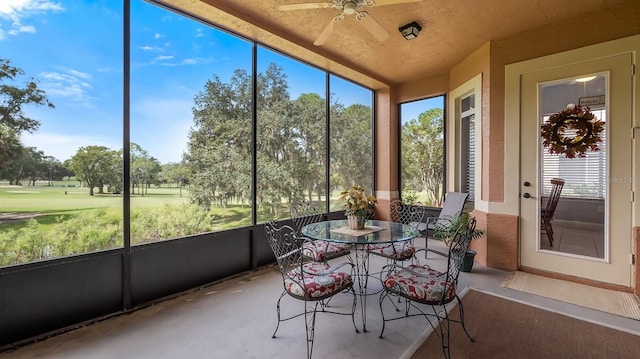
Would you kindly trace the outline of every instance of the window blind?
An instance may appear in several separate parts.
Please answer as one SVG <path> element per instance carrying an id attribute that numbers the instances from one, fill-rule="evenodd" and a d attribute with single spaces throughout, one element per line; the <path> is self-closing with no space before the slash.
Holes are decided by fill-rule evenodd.
<path id="1" fill-rule="evenodd" d="M 467 201 L 470 205 L 474 203 L 475 193 L 475 145 L 476 141 L 475 130 L 475 94 L 466 97 L 461 100 L 461 160 L 461 191 L 470 193 Z"/>

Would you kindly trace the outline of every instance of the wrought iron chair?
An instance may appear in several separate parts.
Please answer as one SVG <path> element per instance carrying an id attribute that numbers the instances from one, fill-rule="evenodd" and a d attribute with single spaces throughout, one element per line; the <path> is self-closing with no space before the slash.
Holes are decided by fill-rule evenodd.
<path id="1" fill-rule="evenodd" d="M 344 262 L 332 267 L 326 263 L 320 262 L 308 261 L 302 253 L 305 239 L 299 236 L 292 227 L 284 225 L 279 227 L 275 220 L 265 224 L 265 229 L 268 241 L 276 258 L 283 281 L 284 289 L 277 302 L 277 325 L 272 336 L 274 339 L 281 322 L 304 315 L 307 343 L 307 357 L 311 358 L 313 349 L 316 312 L 320 312 L 344 315 L 350 315 L 356 332 L 360 332 L 355 323 L 356 298 L 352 276 L 354 266 L 352 263 Z M 338 312 L 326 309 L 325 301 L 342 292 L 350 293 L 354 298 L 349 312 Z M 281 318 L 280 303 L 285 294 L 304 302 L 304 312 L 285 318 Z M 345 266 L 351 268 L 351 274 L 338 270 Z"/>
<path id="2" fill-rule="evenodd" d="M 433 234 L 434 230 L 439 226 L 447 226 L 451 221 L 462 213 L 465 204 L 469 194 L 461 192 L 448 192 L 445 196 L 445 200 L 442 208 L 437 217 L 433 216 L 427 217 L 425 222 L 417 226 L 417 227 L 425 238 L 425 248 L 428 248 L 428 243 L 429 239 L 434 239 Z M 432 250 L 425 250 L 425 260 L 429 252 L 433 252 L 442 255 L 446 254 Z"/>
<path id="3" fill-rule="evenodd" d="M 328 241 L 318 240 L 313 241 L 309 240 L 304 242 L 304 255 L 314 261 L 325 262 L 331 259 L 350 254 L 352 246 L 348 244 L 338 243 L 333 243 Z M 323 206 L 321 202 L 304 200 L 300 201 L 295 201 L 290 204 L 290 215 L 299 235 L 303 226 L 313 223 L 319 222 L 323 220 Z"/>
<path id="4" fill-rule="evenodd" d="M 416 316 L 421 316 L 425 317 L 435 333 L 440 336 L 442 346 L 445 358 L 450 358 L 450 350 L 449 334 L 451 321 L 460 323 L 470 341 L 475 341 L 468 332 L 464 323 L 464 309 L 458 293 L 458 278 L 465 255 L 470 246 L 476 223 L 475 218 L 471 218 L 465 227 L 456 233 L 449 246 L 446 271 L 442 272 L 425 265 L 412 264 L 406 267 L 395 264 L 388 265 L 391 272 L 382 279 L 383 289 L 379 301 L 383 322 L 380 338 L 383 337 L 386 322 Z M 397 296 L 405 299 L 406 307 L 402 314 L 394 317 L 386 317 L 383 308 L 383 302 L 391 296 Z M 445 306 L 456 299 L 460 314 L 460 320 L 455 320 L 450 318 Z M 431 307 L 431 311 L 427 312 L 422 309 L 422 305 Z M 394 300 L 390 302 L 395 306 Z"/>
<path id="5" fill-rule="evenodd" d="M 555 212 L 565 181 L 559 178 L 552 178 L 550 181 L 552 185 L 548 200 L 547 201 L 545 207 L 541 209 L 541 230 L 545 232 L 547 236 L 549 243 L 552 248 L 553 244 L 553 233 L 554 235 L 553 228 L 551 222 L 553 219 Z"/>
<path id="6" fill-rule="evenodd" d="M 412 226 L 417 228 L 424 224 L 424 220 L 426 215 L 425 208 L 422 204 L 418 203 L 407 205 L 403 203 L 401 199 L 397 199 L 390 202 L 390 217 L 392 221 Z M 368 254 L 380 256 L 389 260 L 395 263 L 399 261 L 404 261 L 414 259 L 415 247 L 412 240 L 398 243 L 384 244 L 371 244 L 367 245 Z"/>

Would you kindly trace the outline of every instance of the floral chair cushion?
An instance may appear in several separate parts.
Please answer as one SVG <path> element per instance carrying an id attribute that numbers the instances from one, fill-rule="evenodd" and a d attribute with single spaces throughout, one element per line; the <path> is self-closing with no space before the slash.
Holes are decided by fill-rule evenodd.
<path id="1" fill-rule="evenodd" d="M 323 262 L 340 256 L 349 254 L 351 250 L 351 245 L 344 243 L 337 243 L 321 240 L 317 240 L 313 241 L 305 241 L 303 245 L 303 252 L 304 256 L 314 261 Z"/>
<path id="2" fill-rule="evenodd" d="M 371 244 L 367 245 L 367 250 L 371 253 L 396 260 L 401 261 L 410 259 L 414 256 L 415 252 L 415 248 L 412 244 L 407 242 L 407 243 L 378 244 Z"/>
<path id="3" fill-rule="evenodd" d="M 428 303 L 437 303 L 442 302 L 447 303 L 456 297 L 456 287 L 455 283 L 449 283 L 448 289 L 448 293 L 443 293 L 447 284 L 445 275 L 442 272 L 432 269 L 429 266 L 411 265 L 406 268 L 404 268 L 387 276 L 383 281 L 384 286 L 394 292 L 396 292 L 418 301 Z"/>
<path id="4" fill-rule="evenodd" d="M 348 288 L 352 286 L 353 282 L 351 275 L 345 272 L 337 271 L 324 275 L 314 275 L 317 273 L 330 270 L 332 268 L 325 263 L 319 262 L 310 262 L 303 265 L 303 273 L 297 268 L 288 272 L 285 276 L 284 284 L 287 292 L 296 297 L 311 299 L 327 297 Z"/>

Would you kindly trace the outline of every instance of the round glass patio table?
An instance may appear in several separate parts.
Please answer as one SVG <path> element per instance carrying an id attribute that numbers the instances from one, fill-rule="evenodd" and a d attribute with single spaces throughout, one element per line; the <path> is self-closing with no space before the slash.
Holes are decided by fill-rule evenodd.
<path id="1" fill-rule="evenodd" d="M 349 229 L 347 220 L 331 220 L 329 221 L 317 222 L 305 226 L 300 230 L 303 235 L 312 239 L 320 239 L 338 243 L 348 243 L 358 245 L 363 245 L 377 243 L 390 243 L 410 240 L 419 235 L 419 231 L 414 227 L 400 223 L 387 221 L 375 220 L 368 220 L 365 224 L 365 228 L 361 230 L 353 230 Z"/>
<path id="2" fill-rule="evenodd" d="M 320 222 L 312 223 L 301 228 L 301 233 L 306 237 L 316 240 L 323 240 L 331 242 L 352 244 L 355 252 L 355 273 L 358 285 L 353 287 L 359 295 L 363 322 L 363 331 L 366 331 L 366 295 L 373 294 L 380 292 L 368 293 L 367 290 L 369 273 L 368 266 L 368 259 L 367 244 L 389 244 L 408 241 L 416 237 L 420 234 L 419 230 L 414 227 L 400 223 L 387 221 L 375 220 L 368 220 L 363 230 L 355 230 L 349 229 L 348 220 L 331 220 Z"/>

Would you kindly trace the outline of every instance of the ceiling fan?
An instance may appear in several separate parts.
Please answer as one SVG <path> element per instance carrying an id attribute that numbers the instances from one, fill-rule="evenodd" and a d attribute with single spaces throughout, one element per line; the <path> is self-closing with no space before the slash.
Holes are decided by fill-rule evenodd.
<path id="1" fill-rule="evenodd" d="M 374 37 L 379 41 L 384 41 L 389 37 L 389 33 L 362 8 L 369 7 L 391 5 L 403 3 L 418 2 L 423 0 L 333 0 L 333 2 L 317 3 L 305 3 L 282 5 L 279 6 L 279 10 L 284 11 L 309 9 L 324 8 L 335 8 L 343 12 L 334 17 L 315 40 L 314 45 L 318 46 L 323 45 L 332 33 L 335 21 L 342 21 L 347 15 L 355 15 L 356 20 Z"/>

